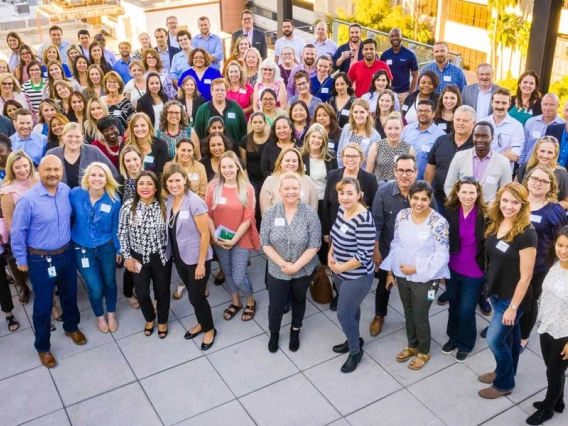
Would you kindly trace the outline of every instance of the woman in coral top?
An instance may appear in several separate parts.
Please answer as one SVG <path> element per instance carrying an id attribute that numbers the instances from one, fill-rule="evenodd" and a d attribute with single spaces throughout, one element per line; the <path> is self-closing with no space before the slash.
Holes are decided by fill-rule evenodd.
<path id="1" fill-rule="evenodd" d="M 247 268 L 251 250 L 260 248 L 260 241 L 255 222 L 255 201 L 254 189 L 247 179 L 237 155 L 232 151 L 227 151 L 221 156 L 219 164 L 219 177 L 210 182 L 207 188 L 206 199 L 208 210 L 210 231 L 213 245 L 226 279 L 232 298 L 231 305 L 224 311 L 224 320 L 230 320 L 242 309 L 239 294 L 246 296 L 246 305 L 241 318 L 245 322 L 253 319 L 256 311 L 256 305 L 253 295 L 253 287 L 247 275 Z"/>

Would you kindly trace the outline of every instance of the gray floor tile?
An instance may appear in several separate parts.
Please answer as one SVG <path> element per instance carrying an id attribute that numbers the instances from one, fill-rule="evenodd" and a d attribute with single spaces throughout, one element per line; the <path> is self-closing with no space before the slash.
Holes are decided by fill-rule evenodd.
<path id="1" fill-rule="evenodd" d="M 267 290 L 263 290 L 258 292 L 254 294 L 255 299 L 259 304 L 259 308 L 256 313 L 254 321 L 265 331 L 269 331 L 268 324 L 268 314 L 269 298 Z M 306 303 L 305 318 L 320 312 L 309 300 Z M 281 324 L 282 329 L 286 329 L 284 328 L 291 323 L 291 311 L 283 316 Z"/>
<path id="2" fill-rule="evenodd" d="M 313 426 L 326 425 L 340 418 L 339 414 L 321 394 L 302 374 L 298 374 L 241 398 L 240 401 L 257 425 L 262 426 Z"/>
<path id="3" fill-rule="evenodd" d="M 265 334 L 256 337 L 207 356 L 217 371 L 236 396 L 239 397 L 249 393 L 299 372 L 299 371 L 281 351 L 270 353 L 267 348 L 268 338 Z"/>
<path id="4" fill-rule="evenodd" d="M 542 359 L 537 356 L 530 351 L 525 351 L 520 356 L 515 382 L 516 386 L 511 395 L 507 396 L 512 402 L 518 403 L 547 387 L 546 374 L 546 368 Z M 466 365 L 474 371 L 478 375 L 493 371 L 495 367 L 495 359 L 489 348 L 469 358 Z"/>
<path id="5" fill-rule="evenodd" d="M 8 328 L 8 324 L 5 321 L 5 317 L 4 313 L 0 314 L 0 337 L 8 335 L 17 333 L 30 328 L 31 326 L 30 320 L 27 315 L 25 311 L 24 306 L 19 303 L 18 297 L 12 297 L 14 308 L 12 312 L 15 317 L 15 319 L 19 322 L 20 326 L 15 332 L 11 332 Z"/>
<path id="6" fill-rule="evenodd" d="M 432 342 L 431 347 L 431 359 L 422 370 L 415 371 L 408 368 L 410 361 L 401 363 L 396 360 L 396 355 L 406 347 L 408 343 L 405 330 L 401 330 L 392 334 L 370 344 L 364 347 L 366 353 L 374 359 L 393 377 L 404 386 L 408 386 L 445 368 L 455 363 L 454 357 L 441 354 L 441 348 L 436 342 Z"/>
<path id="7" fill-rule="evenodd" d="M 483 426 L 502 426 L 521 425 L 526 424 L 525 421 L 528 416 L 526 412 L 515 406 L 510 409 L 504 412 L 484 423 L 483 422 Z M 548 422 L 545 424 L 548 426 Z"/>
<path id="8" fill-rule="evenodd" d="M 431 332 L 432 338 L 438 345 L 443 346 L 449 339 L 446 332 L 448 321 L 448 310 L 445 310 L 430 317 Z M 477 337 L 474 349 L 471 353 L 471 355 L 475 354 L 487 348 L 487 340 L 479 336 L 479 333 L 490 324 L 483 316 L 476 314 Z"/>
<path id="9" fill-rule="evenodd" d="M 238 401 L 235 400 L 189 419 L 175 425 L 178 426 L 202 426 L 206 425 L 223 426 L 255 426 L 253 421 L 243 408 Z"/>
<path id="10" fill-rule="evenodd" d="M 209 293 L 208 301 L 211 307 L 218 306 L 224 304 L 228 304 L 231 299 L 231 296 L 224 286 L 218 286 L 214 285 L 214 277 L 212 273 L 207 286 Z M 175 301 L 172 297 L 170 308 L 178 318 L 183 318 L 188 316 L 194 314 L 194 308 L 190 303 L 186 292 L 185 290 L 182 299 Z M 171 294 L 177 287 L 177 285 L 172 285 Z"/>
<path id="11" fill-rule="evenodd" d="M 518 408 L 522 409 L 526 416 L 532 415 L 536 410 L 532 404 L 537 401 L 541 401 L 544 400 L 546 394 L 546 390 L 544 390 L 518 404 Z M 555 413 L 554 417 L 550 420 L 545 423 L 546 426 L 565 426 L 568 422 L 568 411 L 566 410 L 562 413 Z M 568 381 L 566 381 L 565 386 L 565 395 L 568 395 Z"/>
<path id="12" fill-rule="evenodd" d="M 117 342 L 120 348 L 138 379 L 140 379 L 196 358 L 203 355 L 193 342 L 185 340 L 183 337 L 186 331 L 177 320 L 169 323 L 169 328 L 168 336 L 164 339 L 158 339 L 157 327 L 152 336 L 145 336 L 143 332 L 138 333 L 122 339 Z"/>
<path id="13" fill-rule="evenodd" d="M 204 412 L 234 399 L 234 396 L 207 360 L 203 357 L 142 380 L 141 383 L 152 404 L 165 424 L 170 425 Z"/>
<path id="14" fill-rule="evenodd" d="M 139 383 L 133 383 L 128 385 L 72 406 L 66 409 L 73 425 L 84 426 L 161 426 L 162 424 L 157 414 L 146 396 Z"/>
<path id="15" fill-rule="evenodd" d="M 296 352 L 291 352 L 288 347 L 289 343 L 289 326 L 283 329 L 280 336 L 280 347 L 292 361 L 302 371 L 338 356 L 332 349 L 332 345 L 341 343 L 345 340 L 345 336 L 341 330 L 334 324 L 322 313 L 318 313 L 304 319 L 300 336 L 301 348 Z"/>
<path id="16" fill-rule="evenodd" d="M 329 424 L 328 426 L 350 426 L 350 424 L 344 419 L 342 418 Z"/>
<path id="17" fill-rule="evenodd" d="M 514 405 L 506 398 L 500 398 L 493 400 L 486 400 L 479 397 L 476 392 L 487 386 L 477 381 L 477 375 L 462 364 L 455 364 L 409 387 L 408 390 L 430 410 L 448 425 L 455 425 L 464 426 L 477 425 L 491 418 Z M 440 392 L 432 391 L 439 388 Z"/>
<path id="18" fill-rule="evenodd" d="M 52 370 L 52 374 L 65 406 L 69 406 L 78 402 L 109 391 L 134 381 L 135 377 L 115 342 L 113 342 L 61 360 L 56 368 Z"/>
<path id="19" fill-rule="evenodd" d="M 44 416 L 34 420 L 30 422 L 25 423 L 22 425 L 29 426 L 71 426 L 69 419 L 64 409 L 55 412 Z"/>
<path id="20" fill-rule="evenodd" d="M 256 256 L 251 258 L 251 265 L 248 269 L 248 275 L 251 282 L 253 286 L 253 290 L 255 293 L 262 290 L 266 290 L 265 274 L 267 261 L 261 256 Z"/>
<path id="21" fill-rule="evenodd" d="M 403 389 L 346 417 L 350 425 L 355 426 L 374 426 L 378 425 L 401 426 L 411 425 L 432 426 L 442 426 L 445 424 L 439 419 L 411 394 L 407 390 Z"/>
<path id="22" fill-rule="evenodd" d="M 223 313 L 227 306 L 221 305 L 212 309 L 214 325 L 218 333 L 213 347 L 206 352 L 209 354 L 258 335 L 263 334 L 263 330 L 253 321 L 245 322 L 241 320 L 242 309 L 231 321 L 224 320 Z M 192 315 L 179 320 L 187 331 L 196 325 L 196 320 L 195 315 Z M 202 336 L 195 338 L 197 344 L 201 345 L 202 340 Z M 267 306 L 259 304 L 259 309 L 267 309 Z"/>
<path id="23" fill-rule="evenodd" d="M 307 377 L 343 416 L 347 415 L 386 396 L 400 389 L 401 385 L 397 382 L 369 356 L 364 355 L 356 370 L 348 375 L 343 373 L 339 370 L 347 358 L 346 354 L 328 361 L 304 372 Z M 344 391 L 349 388 L 349 392 Z"/>
<path id="24" fill-rule="evenodd" d="M 20 332 L 4 336 L 0 340 L 0 352 L 2 360 L 0 363 L 0 380 L 7 377 L 32 369 L 41 365 L 37 352 L 34 347 L 34 342 L 35 336 L 31 328 L 29 328 Z"/>
<path id="25" fill-rule="evenodd" d="M 0 400 L 1 423 L 5 425 L 17 425 L 40 417 L 63 408 L 62 403 L 48 370 L 44 367 L 40 367 L 13 377 L 0 381 L 0 395 L 4 395 Z M 2 352 L 3 359 L 4 361 L 4 352 Z"/>

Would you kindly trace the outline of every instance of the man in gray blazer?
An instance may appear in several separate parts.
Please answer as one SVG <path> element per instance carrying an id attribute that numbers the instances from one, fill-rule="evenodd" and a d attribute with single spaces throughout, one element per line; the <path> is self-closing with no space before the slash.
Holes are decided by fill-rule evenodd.
<path id="1" fill-rule="evenodd" d="M 491 97 L 493 92 L 501 87 L 493 83 L 494 73 L 492 66 L 487 63 L 483 63 L 478 65 L 476 73 L 477 73 L 478 83 L 468 85 L 463 88 L 462 93 L 462 101 L 464 105 L 468 105 L 475 109 L 478 117 L 482 119 L 492 114 L 493 110 L 491 106 Z"/>
<path id="2" fill-rule="evenodd" d="M 258 50 L 263 60 L 267 58 L 267 43 L 265 34 L 263 31 L 254 28 L 253 14 L 250 10 L 246 9 L 241 12 L 240 19 L 241 17 L 242 28 L 232 33 L 231 50 L 232 51 L 235 41 L 241 36 L 246 35 L 251 43 L 251 46 Z"/>

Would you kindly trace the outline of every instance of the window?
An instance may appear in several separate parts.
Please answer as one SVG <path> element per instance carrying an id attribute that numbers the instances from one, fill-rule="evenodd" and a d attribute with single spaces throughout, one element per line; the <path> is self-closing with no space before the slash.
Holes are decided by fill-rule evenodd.
<path id="1" fill-rule="evenodd" d="M 461 0 L 450 0 L 449 5 L 449 12 L 448 19 L 458 23 L 479 28 L 487 29 L 490 17 L 490 13 L 486 5 L 485 6 Z"/>
<path id="2" fill-rule="evenodd" d="M 449 49 L 450 51 L 460 53 L 462 56 L 462 68 L 465 70 L 475 70 L 479 64 L 487 61 L 487 53 L 452 43 L 448 43 Z"/>

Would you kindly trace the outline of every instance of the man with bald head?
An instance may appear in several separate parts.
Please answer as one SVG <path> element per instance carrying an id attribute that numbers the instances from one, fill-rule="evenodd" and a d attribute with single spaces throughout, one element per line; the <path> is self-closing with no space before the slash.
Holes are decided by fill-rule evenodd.
<path id="1" fill-rule="evenodd" d="M 315 38 L 312 43 L 316 48 L 316 59 L 323 55 L 326 55 L 332 58 L 338 47 L 336 43 L 328 37 L 328 27 L 325 21 L 320 21 L 316 26 L 314 32 Z"/>
<path id="2" fill-rule="evenodd" d="M 462 104 L 471 106 L 476 112 L 478 117 L 482 119 L 492 114 L 493 112 L 491 101 L 492 93 L 502 87 L 494 84 L 494 72 L 490 63 L 482 63 L 478 65 L 476 73 L 478 81 L 479 82 L 465 86 L 462 90 Z"/>
<path id="3" fill-rule="evenodd" d="M 50 339 L 50 322 L 54 290 L 58 289 L 62 309 L 63 327 L 66 335 L 77 345 L 84 345 L 87 340 L 78 327 L 80 315 L 77 303 L 77 277 L 75 255 L 70 245 L 71 233 L 71 226 L 70 222 L 72 210 L 69 198 L 70 188 L 61 181 L 63 174 L 63 165 L 60 159 L 53 155 L 48 155 L 41 160 L 38 170 L 41 181 L 24 194 L 17 203 L 12 224 L 11 237 L 11 244 L 19 271 L 28 272 L 34 293 L 33 322 L 35 333 L 35 346 L 42 364 L 48 368 L 55 367 L 57 363 L 51 352 Z"/>
<path id="4" fill-rule="evenodd" d="M 557 112 L 560 104 L 559 97 L 554 93 L 548 93 L 543 96 L 541 102 L 542 114 L 537 116 L 532 117 L 524 124 L 525 139 L 519 160 L 519 165 L 524 164 L 529 160 L 538 139 L 545 135 L 547 127 L 552 124 L 561 125 L 559 126 L 564 127 L 565 120 L 559 117 Z"/>
<path id="5" fill-rule="evenodd" d="M 549 136 L 554 136 L 558 141 L 560 145 L 560 150 L 558 159 L 557 164 L 561 166 L 566 168 L 568 165 L 568 101 L 564 103 L 563 114 L 565 123 L 560 124 L 552 123 L 548 125 L 544 134 L 544 135 Z"/>

